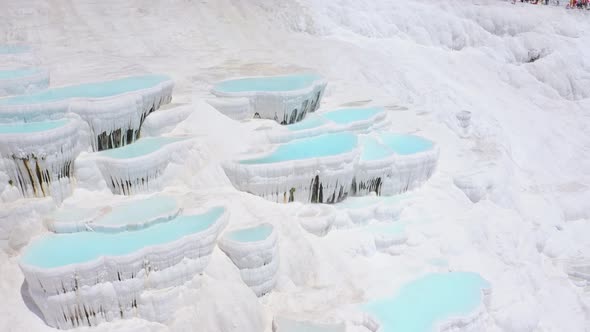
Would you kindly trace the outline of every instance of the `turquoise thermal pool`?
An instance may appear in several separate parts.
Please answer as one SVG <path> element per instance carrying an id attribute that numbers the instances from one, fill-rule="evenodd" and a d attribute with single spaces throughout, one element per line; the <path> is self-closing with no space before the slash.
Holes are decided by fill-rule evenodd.
<path id="1" fill-rule="evenodd" d="M 163 75 L 143 75 L 118 79 L 109 81 L 89 83 L 50 89 L 40 92 L 32 94 L 0 99 L 0 105 L 17 105 L 34 104 L 59 101 L 74 98 L 96 98 L 109 97 L 135 91 L 154 87 L 163 82 L 171 79 L 167 76 Z"/>
<path id="2" fill-rule="evenodd" d="M 246 228 L 229 232 L 227 236 L 230 239 L 237 242 L 255 242 L 265 240 L 271 234 L 273 229 L 272 225 L 268 224 L 264 224 L 253 227 Z"/>
<path id="3" fill-rule="evenodd" d="M 351 133 L 336 133 L 334 134 L 329 134 L 308 138 L 296 140 L 280 145 L 275 151 L 264 157 L 253 159 L 240 161 L 241 164 L 263 164 L 294 160 L 300 160 L 321 157 L 332 156 L 352 151 L 357 145 L 357 136 Z"/>
<path id="4" fill-rule="evenodd" d="M 14 123 L 4 124 L 0 124 L 0 134 L 22 134 L 33 133 L 51 130 L 61 127 L 67 124 L 68 120 L 66 119 L 60 119 L 62 120 L 51 121 L 35 122 L 12 124 Z"/>
<path id="5" fill-rule="evenodd" d="M 93 223 L 108 226 L 116 226 L 140 223 L 150 221 L 160 216 L 173 214 L 178 211 L 177 201 L 172 197 L 168 196 L 155 196 L 146 199 L 134 201 L 114 207 L 111 212 L 96 219 Z"/>
<path id="6" fill-rule="evenodd" d="M 381 325 L 380 331 L 385 332 L 428 332 L 433 331 L 436 325 L 444 322 L 451 318 L 467 317 L 476 311 L 483 301 L 483 290 L 490 287 L 489 283 L 476 273 L 464 272 L 451 272 L 449 273 L 436 273 L 427 275 L 402 286 L 398 292 L 392 297 L 373 301 L 362 306 L 363 310 L 367 312 L 377 319 Z"/>
<path id="7" fill-rule="evenodd" d="M 185 140 L 187 138 L 169 137 L 149 137 L 140 139 L 134 143 L 119 148 L 102 151 L 97 154 L 100 156 L 118 159 L 129 159 L 143 156 L 154 152 L 169 144 Z"/>
<path id="8" fill-rule="evenodd" d="M 24 251 L 21 262 L 33 266 L 41 268 L 53 268 L 92 261 L 104 256 L 123 256 L 131 254 L 145 248 L 169 243 L 183 238 L 183 237 L 203 231 L 211 227 L 223 214 L 225 210 L 221 207 L 215 207 L 203 214 L 178 217 L 168 222 L 157 224 L 140 230 L 115 233 L 84 232 L 65 234 L 52 234 L 41 238 L 31 243 Z"/>

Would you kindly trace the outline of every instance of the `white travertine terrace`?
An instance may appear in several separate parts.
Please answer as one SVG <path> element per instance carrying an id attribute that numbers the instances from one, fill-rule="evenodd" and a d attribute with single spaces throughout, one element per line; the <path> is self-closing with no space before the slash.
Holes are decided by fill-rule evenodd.
<path id="1" fill-rule="evenodd" d="M 271 201 L 287 203 L 293 201 L 319 203 L 333 203 L 343 200 L 348 195 L 354 174 L 359 155 L 356 136 L 349 133 L 336 133 L 298 140 L 277 146 L 273 152 L 257 158 L 225 163 L 224 168 L 225 172 L 235 187 L 239 189 L 265 198 Z"/>
<path id="2" fill-rule="evenodd" d="M 297 139 L 315 136 L 323 134 L 349 131 L 350 132 L 364 133 L 382 128 L 386 123 L 386 112 L 384 108 L 378 107 L 346 107 L 324 112 L 319 112 L 315 113 L 298 123 L 282 127 L 272 131 L 268 134 L 268 138 L 271 143 L 282 143 Z"/>
<path id="3" fill-rule="evenodd" d="M 141 126 L 147 115 L 156 110 L 162 105 L 170 102 L 174 83 L 169 77 L 161 75 L 145 75 L 119 79 L 110 81 L 83 84 L 50 89 L 33 94 L 0 99 L 0 122 L 21 122 L 42 121 L 62 118 L 68 113 L 75 113 L 89 125 L 91 140 L 90 144 L 95 152 L 118 147 L 131 143 L 139 137 Z"/>
<path id="4" fill-rule="evenodd" d="M 42 197 L 51 196 L 57 201 L 61 201 L 72 192 L 74 160 L 82 149 L 79 138 L 79 132 L 81 124 L 79 120 L 68 118 L 55 121 L 35 122 L 20 124 L 0 124 L 0 156 L 4 166 L 2 170 L 6 172 L 10 180 L 8 184 L 2 184 L 9 190 L 16 186 L 23 197 Z"/>
<path id="5" fill-rule="evenodd" d="M 98 152 L 93 156 L 96 160 L 98 166 L 108 186 L 114 194 L 129 195 L 161 189 L 160 176 L 170 162 L 171 156 L 180 149 L 189 148 L 195 141 L 187 137 L 161 137 L 150 137 L 139 139 L 135 143 L 115 149 Z"/>
<path id="6" fill-rule="evenodd" d="M 176 295 L 176 288 L 203 271 L 207 265 L 219 234 L 228 221 L 228 213 L 224 207 L 214 207 L 204 213 L 186 215 L 136 231 L 125 231 L 117 233 L 83 232 L 67 234 L 53 234 L 38 239 L 30 243 L 23 252 L 20 263 L 31 297 L 42 313 L 48 325 L 62 329 L 84 326 L 94 326 L 102 322 L 123 318 L 138 317 L 163 323 L 172 316 L 174 306 L 170 306 Z"/>
<path id="7" fill-rule="evenodd" d="M 397 134 L 385 132 L 378 132 L 371 135 L 361 137 L 361 143 L 363 150 L 355 175 L 351 191 L 352 195 L 365 195 L 371 192 L 375 192 L 379 195 L 390 195 L 399 194 L 414 189 L 430 178 L 436 168 L 439 153 L 438 149 L 434 143 L 418 136 Z"/>
<path id="8" fill-rule="evenodd" d="M 111 207 L 107 206 L 100 209 L 67 208 L 63 207 L 54 213 L 51 217 L 47 219 L 48 228 L 57 233 L 68 233 L 84 231 L 105 232 L 118 232 L 126 230 L 134 230 L 144 228 L 159 223 L 168 221 L 178 216 L 182 210 L 175 198 L 171 196 L 161 195 L 155 195 L 146 198 L 126 200 L 124 203 L 120 203 Z"/>
<path id="9" fill-rule="evenodd" d="M 216 100 L 208 100 L 210 104 L 224 114 L 234 119 L 241 120 L 248 117 L 255 118 L 272 119 L 281 124 L 291 124 L 303 120 L 307 114 L 318 109 L 327 83 L 323 78 L 314 74 L 294 74 L 294 75 L 259 77 L 245 77 L 221 81 L 213 86 L 211 93 L 220 99 Z"/>
<path id="10" fill-rule="evenodd" d="M 275 286 L 279 265 L 278 242 L 278 236 L 275 228 L 270 224 L 261 224 L 257 226 L 226 232 L 219 241 L 219 246 L 240 270 L 241 278 L 254 292 L 257 296 L 261 296 L 271 291 Z"/>

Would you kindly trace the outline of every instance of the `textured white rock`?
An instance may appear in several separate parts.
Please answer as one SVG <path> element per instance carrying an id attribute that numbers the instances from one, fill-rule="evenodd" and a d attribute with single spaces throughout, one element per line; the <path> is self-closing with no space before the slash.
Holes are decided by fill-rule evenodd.
<path id="1" fill-rule="evenodd" d="M 82 149 L 79 132 L 81 125 L 79 120 L 69 118 L 60 121 L 40 123 L 18 124 L 3 124 L 4 127 L 13 127 L 30 128 L 37 125 L 42 127 L 48 123 L 54 124 L 44 129 L 32 131 L 8 131 L 0 132 L 0 155 L 3 167 L 0 172 L 5 172 L 10 180 L 10 184 L 5 184 L 2 191 L 9 190 L 14 186 L 18 188 L 22 197 L 41 197 L 50 196 L 59 202 L 72 192 L 74 161 Z"/>
<path id="2" fill-rule="evenodd" d="M 291 124 L 302 120 L 307 113 L 313 112 L 318 109 L 322 97 L 327 83 L 324 79 L 316 75 L 308 75 L 314 77 L 306 86 L 295 89 L 288 89 L 284 90 L 276 89 L 268 90 L 252 88 L 241 91 L 225 91 L 219 87 L 220 84 L 245 79 L 262 79 L 287 78 L 290 76 L 260 77 L 244 77 L 227 80 L 220 82 L 212 88 L 211 93 L 223 99 L 218 101 L 208 100 L 210 104 L 226 115 L 237 120 L 243 120 L 249 110 L 249 118 L 255 118 L 272 119 L 282 124 Z M 249 101 L 247 104 L 244 99 Z"/>
<path id="3" fill-rule="evenodd" d="M 188 118 L 196 109 L 195 105 L 191 104 L 177 105 L 169 104 L 163 107 L 162 107 L 160 111 L 153 114 L 146 118 L 141 128 L 141 137 L 147 137 L 159 136 L 171 131 L 181 122 Z"/>
<path id="4" fill-rule="evenodd" d="M 95 160 L 108 186 L 114 194 L 130 195 L 139 193 L 150 192 L 161 189 L 163 185 L 160 180 L 160 177 L 170 162 L 173 155 L 190 148 L 195 141 L 186 137 L 150 137 L 142 139 L 131 145 L 112 150 L 105 151 L 97 153 L 92 156 Z M 148 153 L 139 155 L 134 155 L 127 158 L 112 158 L 110 152 L 114 152 L 120 149 L 132 150 L 144 142 L 149 141 L 161 140 L 162 139 L 168 139 L 171 141 L 157 149 Z"/>
<path id="5" fill-rule="evenodd" d="M 208 263 L 218 235 L 228 222 L 228 212 L 225 210 L 208 228 L 184 236 L 172 242 L 145 247 L 135 252 L 117 256 L 105 256 L 86 262 L 47 268 L 36 266 L 21 260 L 20 265 L 25 277 L 30 295 L 41 311 L 47 323 L 51 326 L 61 328 L 71 328 L 83 325 L 91 326 L 118 318 L 140 317 L 146 319 L 162 322 L 171 317 L 174 306 L 169 303 L 174 300 L 179 286 L 190 280 L 197 274 L 202 273 Z"/>
<path id="6" fill-rule="evenodd" d="M 218 244 L 220 248 L 232 261 L 240 270 L 241 279 L 254 291 L 257 296 L 261 296 L 271 291 L 276 284 L 277 274 L 279 266 L 278 243 L 278 236 L 275 228 L 269 224 L 262 224 L 251 228 L 229 231 L 220 239 Z M 249 231 L 259 227 L 270 227 L 271 231 L 266 237 L 247 240 L 239 240 L 231 236 L 234 232 Z"/>
<path id="7" fill-rule="evenodd" d="M 46 89 L 49 85 L 49 72 L 45 69 L 36 68 L 34 69 L 28 70 L 10 77 L 3 77 L 0 74 L 0 97 L 4 96 L 26 94 L 35 92 Z"/>

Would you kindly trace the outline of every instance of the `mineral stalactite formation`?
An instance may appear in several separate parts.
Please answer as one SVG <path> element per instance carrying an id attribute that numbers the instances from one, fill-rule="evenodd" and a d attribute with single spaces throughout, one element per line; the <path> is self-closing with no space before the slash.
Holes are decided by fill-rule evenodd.
<path id="1" fill-rule="evenodd" d="M 75 159 L 82 149 L 79 139 L 79 121 L 72 119 L 63 119 L 55 121 L 37 122 L 21 124 L 0 124 L 0 156 L 10 179 L 8 185 L 17 187 L 23 197 L 42 197 L 51 196 L 59 202 L 71 193 L 72 188 L 74 163 Z"/>

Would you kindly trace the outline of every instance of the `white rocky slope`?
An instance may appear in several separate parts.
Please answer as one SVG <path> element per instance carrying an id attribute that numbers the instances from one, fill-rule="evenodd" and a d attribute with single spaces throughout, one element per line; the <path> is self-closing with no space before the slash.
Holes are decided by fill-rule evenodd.
<path id="1" fill-rule="evenodd" d="M 202 279 L 187 283 L 181 293 L 174 319 L 168 326 L 136 319 L 99 325 L 94 331 L 128 330 L 270 331 L 273 314 L 301 317 L 347 317 L 348 307 L 397 289 L 400 284 L 430 271 L 461 270 L 478 272 L 491 283 L 492 293 L 482 331 L 584 331 L 590 324 L 590 294 L 572 281 L 563 262 L 584 261 L 590 256 L 588 237 L 578 236 L 590 232 L 590 144 L 589 91 L 590 21 L 585 13 L 549 6 L 514 5 L 496 0 L 333 1 L 305 0 L 289 3 L 281 1 L 151 1 L 149 7 L 144 1 L 0 0 L 0 42 L 25 42 L 33 46 L 57 86 L 149 72 L 167 73 L 175 80 L 174 102 L 195 102 L 193 113 L 173 130 L 173 134 L 195 134 L 204 144 L 196 163 L 171 164 L 164 176 L 183 179 L 165 190 L 180 195 L 191 194 L 194 203 L 231 201 L 230 226 L 245 226 L 267 221 L 277 227 L 281 241 L 279 274 L 275 290 L 259 300 L 241 280 L 238 268 L 217 248 Z M 428 183 L 412 194 L 413 204 L 405 209 L 399 219 L 428 221 L 412 224 L 407 229 L 407 248 L 398 256 L 379 254 L 371 241 L 355 232 L 333 232 L 320 239 L 302 230 L 295 216 L 301 204 L 278 205 L 233 189 L 219 164 L 252 147 L 263 149 L 266 143 L 260 130 L 276 125 L 270 121 L 233 122 L 198 100 L 209 97 L 210 83 L 227 77 L 285 73 L 298 69 L 314 70 L 330 81 L 321 107 L 332 107 L 369 100 L 389 107 L 393 131 L 416 133 L 436 142 L 440 149 L 439 167 Z M 19 251 L 31 236 L 46 232 L 41 218 L 56 208 L 50 198 L 3 203 L 0 213 L 0 318 L 0 330 L 41 331 L 50 330 L 30 306 L 31 301 L 21 289 L 23 276 L 18 266 Z M 84 204 L 113 198 L 94 166 L 78 165 L 78 189 L 64 204 Z M 472 112 L 468 137 L 458 128 L 456 114 L 463 109 Z M 364 327 L 348 322 L 350 331 L 366 331 Z M 459 179 L 467 194 L 456 186 L 454 179 Z M 466 196 L 476 191 L 477 203 Z"/>

